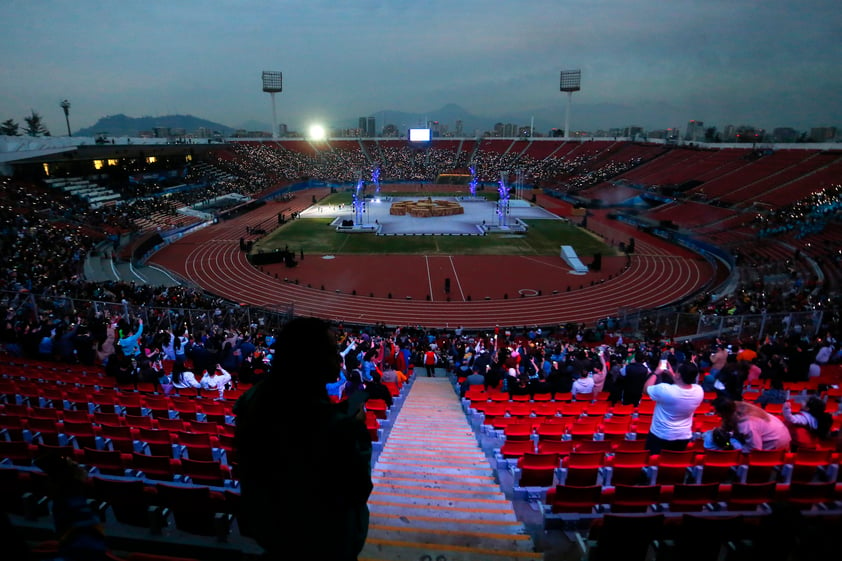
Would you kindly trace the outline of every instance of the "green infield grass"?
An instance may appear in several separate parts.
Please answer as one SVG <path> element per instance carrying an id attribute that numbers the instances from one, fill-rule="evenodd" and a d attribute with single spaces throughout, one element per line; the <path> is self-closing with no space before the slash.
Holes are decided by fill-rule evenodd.
<path id="1" fill-rule="evenodd" d="M 562 220 L 527 219 L 528 231 L 524 233 L 490 233 L 484 236 L 460 236 L 438 235 L 410 236 L 378 236 L 372 233 L 354 233 L 338 232 L 330 225 L 332 218 L 300 218 L 286 223 L 255 243 L 251 253 L 268 252 L 286 248 L 295 252 L 303 251 L 310 254 L 381 254 L 458 255 L 470 254 L 483 255 L 559 255 L 561 245 L 571 245 L 579 255 L 592 255 L 598 252 L 605 256 L 618 255 L 617 251 L 597 237 L 583 229 Z"/>

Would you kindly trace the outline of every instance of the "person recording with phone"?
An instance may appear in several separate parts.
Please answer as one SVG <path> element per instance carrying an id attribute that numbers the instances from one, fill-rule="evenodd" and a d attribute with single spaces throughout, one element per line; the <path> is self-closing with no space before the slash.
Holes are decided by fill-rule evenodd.
<path id="1" fill-rule="evenodd" d="M 681 364 L 675 370 L 666 356 L 662 355 L 657 368 L 648 378 L 644 385 L 644 391 L 656 402 L 650 429 L 646 442 L 646 448 L 654 455 L 664 449 L 675 450 L 685 450 L 692 437 L 693 415 L 705 396 L 701 386 L 697 384 L 698 368 L 692 360 Z"/>

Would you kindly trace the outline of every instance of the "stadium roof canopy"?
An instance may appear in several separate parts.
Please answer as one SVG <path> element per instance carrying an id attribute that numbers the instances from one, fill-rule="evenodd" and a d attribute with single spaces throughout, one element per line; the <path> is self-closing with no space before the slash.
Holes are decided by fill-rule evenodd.
<path id="1" fill-rule="evenodd" d="M 183 154 L 188 151 L 198 153 L 219 147 L 219 145 L 201 144 L 167 143 L 165 139 L 127 138 L 129 137 L 115 138 L 115 144 L 107 143 L 97 144 L 96 139 L 88 137 L 19 137 L 0 136 L 0 164 L 55 162 L 71 159 L 84 160 L 121 157 L 163 156 L 177 154 Z"/>

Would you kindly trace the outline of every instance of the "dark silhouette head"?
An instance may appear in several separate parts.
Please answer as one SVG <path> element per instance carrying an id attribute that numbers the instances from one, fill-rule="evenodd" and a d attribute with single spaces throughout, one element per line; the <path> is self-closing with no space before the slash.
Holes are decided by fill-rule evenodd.
<path id="1" fill-rule="evenodd" d="M 272 377 L 296 378 L 303 386 L 325 391 L 325 384 L 335 381 L 341 366 L 341 362 L 335 337 L 331 332 L 327 323 L 318 318 L 300 317 L 292 320 L 285 325 L 277 337 L 272 365 Z"/>

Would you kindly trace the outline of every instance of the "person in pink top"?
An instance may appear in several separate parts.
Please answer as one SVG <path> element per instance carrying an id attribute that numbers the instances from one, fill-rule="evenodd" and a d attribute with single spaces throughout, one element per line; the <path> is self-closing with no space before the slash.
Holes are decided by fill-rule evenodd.
<path id="1" fill-rule="evenodd" d="M 782 420 L 768 413 L 758 406 L 744 402 L 736 402 L 726 398 L 718 398 L 714 403 L 714 408 L 722 419 L 722 428 L 729 432 L 739 441 L 744 452 L 750 452 L 754 450 L 767 450 L 790 449 L 791 437 L 789 429 Z"/>

